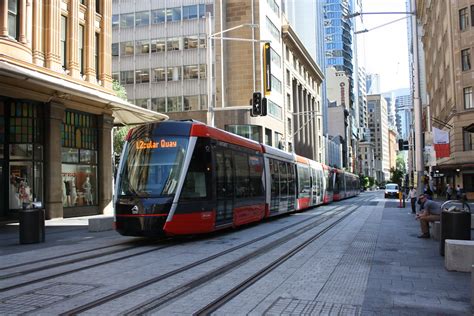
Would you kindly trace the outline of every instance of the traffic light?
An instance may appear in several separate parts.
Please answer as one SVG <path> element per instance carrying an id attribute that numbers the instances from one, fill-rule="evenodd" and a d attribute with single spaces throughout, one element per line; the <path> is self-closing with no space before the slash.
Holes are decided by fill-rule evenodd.
<path id="1" fill-rule="evenodd" d="M 403 139 L 399 139 L 398 142 L 399 151 L 403 151 L 404 150 L 403 147 L 403 141 L 404 143 Z"/>
<path id="2" fill-rule="evenodd" d="M 260 92 L 255 92 L 253 93 L 252 104 L 252 108 L 251 112 L 252 116 L 258 116 L 262 114 L 262 96 Z"/>
<path id="3" fill-rule="evenodd" d="M 267 98 L 264 97 L 262 100 L 261 110 L 261 114 L 259 115 L 263 116 L 266 116 L 267 114 Z"/>

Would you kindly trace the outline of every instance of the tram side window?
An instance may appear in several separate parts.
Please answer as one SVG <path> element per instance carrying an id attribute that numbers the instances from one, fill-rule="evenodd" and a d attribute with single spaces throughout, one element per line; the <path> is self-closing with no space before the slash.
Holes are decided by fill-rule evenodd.
<path id="1" fill-rule="evenodd" d="M 269 159 L 269 165 L 271 177 L 271 209 L 274 210 L 278 210 L 279 198 L 279 176 L 278 163 L 277 161 L 273 159 Z"/>
<path id="2" fill-rule="evenodd" d="M 250 184 L 250 196 L 258 197 L 263 195 L 263 180 L 262 176 L 263 170 L 263 159 L 261 156 L 249 155 L 249 170 L 250 180 L 249 178 Z"/>
<path id="3" fill-rule="evenodd" d="M 180 199 L 200 199 L 207 198 L 210 191 L 209 184 L 210 186 L 211 156 L 209 150 L 204 140 L 199 139 L 194 150 L 183 186 Z"/>
<path id="4" fill-rule="evenodd" d="M 288 193 L 287 192 L 287 164 L 284 162 L 279 161 L 280 175 L 280 195 L 282 198 L 286 198 Z"/>
<path id="5" fill-rule="evenodd" d="M 236 182 L 236 198 L 245 198 L 250 196 L 250 178 L 248 161 L 247 154 L 240 153 L 234 152 L 235 171 L 236 179 L 235 184 Z"/>
<path id="6" fill-rule="evenodd" d="M 298 166 L 298 176 L 299 196 L 302 197 L 309 197 L 310 189 L 310 179 L 309 170 L 307 167 L 303 166 Z"/>
<path id="7" fill-rule="evenodd" d="M 294 197 L 295 193 L 295 173 L 294 166 L 291 164 L 289 164 L 288 167 L 288 177 L 289 195 L 292 197 Z"/>

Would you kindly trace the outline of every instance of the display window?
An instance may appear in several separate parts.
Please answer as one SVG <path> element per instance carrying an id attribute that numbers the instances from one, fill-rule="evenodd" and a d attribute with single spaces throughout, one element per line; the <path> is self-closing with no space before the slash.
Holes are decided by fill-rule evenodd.
<path id="1" fill-rule="evenodd" d="M 66 111 L 62 129 L 62 150 L 61 154 L 62 160 L 62 201 L 64 207 L 77 207 L 98 205 L 97 176 L 97 164 L 98 160 L 97 145 L 97 119 L 95 116 L 76 112 Z"/>
<path id="2" fill-rule="evenodd" d="M 43 179 L 43 168 L 42 107 L 35 103 L 26 101 L 14 100 L 8 100 L 9 119 L 8 136 L 5 138 L 5 125 L 3 125 L 3 132 L 1 154 L 0 158 L 8 158 L 8 181 L 9 185 L 8 190 L 9 209 L 14 210 L 43 207 L 44 190 Z M 7 102 L 3 104 L 0 114 L 5 114 Z"/>

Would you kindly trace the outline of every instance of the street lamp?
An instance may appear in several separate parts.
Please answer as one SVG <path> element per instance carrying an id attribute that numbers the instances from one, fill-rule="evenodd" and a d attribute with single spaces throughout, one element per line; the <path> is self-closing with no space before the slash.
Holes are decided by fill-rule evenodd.
<path id="1" fill-rule="evenodd" d="M 215 126 L 215 109 L 213 99 L 213 89 L 212 66 L 213 53 L 212 44 L 212 40 L 216 39 L 227 40 L 241 41 L 252 42 L 271 42 L 266 40 L 259 40 L 239 38 L 232 38 L 219 36 L 225 33 L 231 31 L 244 27 L 256 28 L 260 25 L 256 24 L 247 23 L 243 24 L 211 34 L 212 24 L 211 13 L 209 12 L 207 17 L 208 21 L 207 40 L 207 68 L 208 98 L 207 124 L 213 127 Z M 222 102 L 224 102 L 224 97 L 222 97 Z M 221 56 L 221 61 L 223 60 L 223 56 Z M 223 67 L 221 67 L 221 71 L 223 72 Z M 224 90 L 222 87 L 222 91 Z"/>

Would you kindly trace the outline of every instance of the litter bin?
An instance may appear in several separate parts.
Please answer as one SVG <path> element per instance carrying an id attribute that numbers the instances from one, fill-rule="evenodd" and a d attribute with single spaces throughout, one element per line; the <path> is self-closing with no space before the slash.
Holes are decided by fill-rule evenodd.
<path id="1" fill-rule="evenodd" d="M 27 209 L 19 211 L 19 226 L 20 244 L 40 243 L 45 241 L 45 209 Z"/>
<path id="2" fill-rule="evenodd" d="M 455 211 L 443 211 L 441 214 L 441 227 L 440 250 L 440 255 L 444 257 L 445 247 L 445 239 L 470 240 L 471 238 L 471 215 L 469 212 Z"/>

